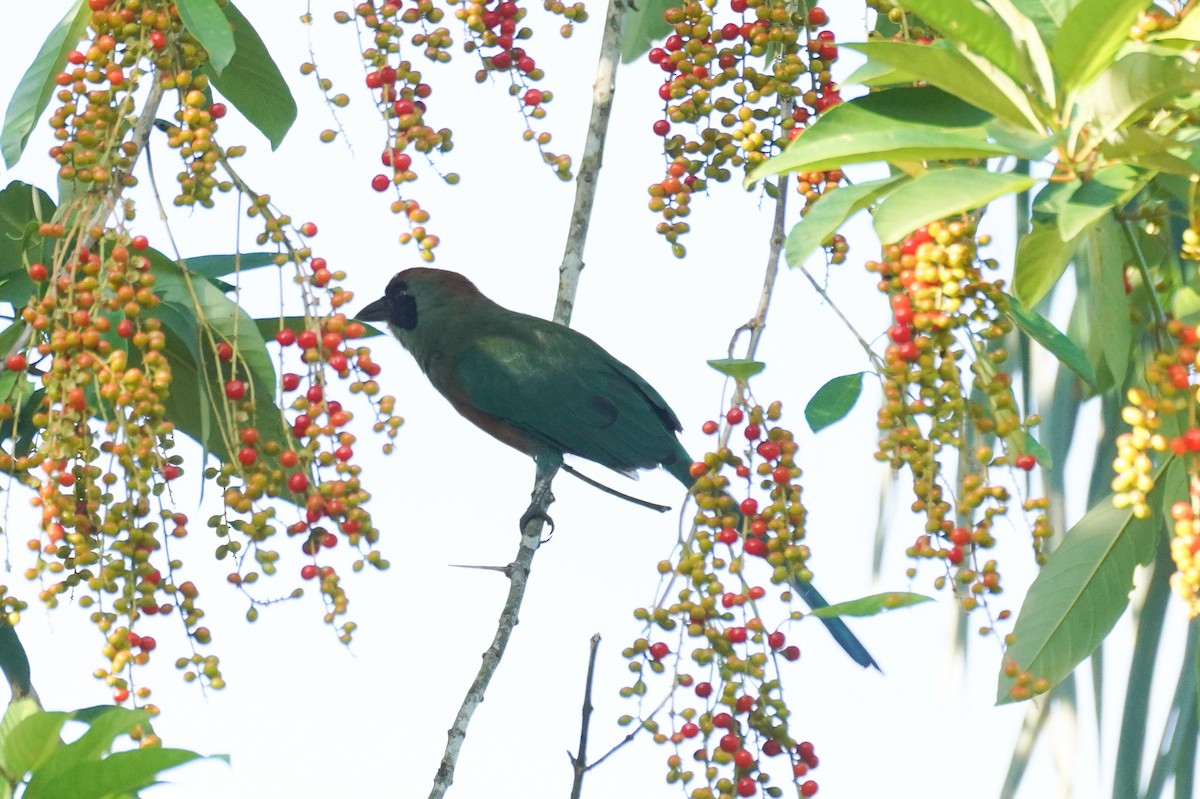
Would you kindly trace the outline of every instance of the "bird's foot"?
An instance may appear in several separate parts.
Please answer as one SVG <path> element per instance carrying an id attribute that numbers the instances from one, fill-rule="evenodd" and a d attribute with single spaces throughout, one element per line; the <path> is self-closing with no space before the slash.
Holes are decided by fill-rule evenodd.
<path id="1" fill-rule="evenodd" d="M 550 527 L 550 532 L 540 543 L 545 543 L 551 539 L 555 529 L 555 524 L 552 518 L 536 503 L 532 503 L 519 520 L 519 525 L 523 534 L 530 523 L 536 520 L 542 522 Z"/>

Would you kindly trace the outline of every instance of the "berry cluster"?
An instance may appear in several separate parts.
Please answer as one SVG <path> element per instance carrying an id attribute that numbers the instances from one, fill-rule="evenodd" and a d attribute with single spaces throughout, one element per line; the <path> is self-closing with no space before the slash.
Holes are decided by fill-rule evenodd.
<path id="1" fill-rule="evenodd" d="M 830 22 L 827 13 L 818 6 L 803 12 L 783 0 L 729 0 L 729 10 L 736 16 L 723 24 L 714 14 L 715 4 L 695 1 L 667 9 L 663 16 L 675 31 L 661 46 L 650 51 L 647 58 L 667 74 L 658 94 L 664 103 L 664 117 L 653 124 L 654 133 L 664 138 L 667 177 L 650 186 L 650 209 L 664 217 L 658 228 L 679 258 L 687 252 L 678 239 L 690 230 L 686 222 L 691 194 L 705 189 L 709 181 L 728 182 L 734 169 L 748 170 L 778 152 L 811 118 L 842 100 L 828 68 L 839 56 L 832 31 L 818 29 Z M 695 137 L 679 130 L 696 130 Z"/>
<path id="2" fill-rule="evenodd" d="M 1021 419 L 1008 374 L 998 369 L 1008 355 L 996 345 L 1012 326 L 1002 312 L 1006 302 L 1001 283 L 984 279 L 982 267 L 995 268 L 995 262 L 978 260 L 976 246 L 987 243 L 987 237 L 977 235 L 972 219 L 931 223 L 886 249 L 882 262 L 868 262 L 867 268 L 881 276 L 877 287 L 889 297 L 893 320 L 884 357 L 884 402 L 876 422 L 881 433 L 878 456 L 896 469 L 907 468 L 913 477 L 914 511 L 926 516 L 925 531 L 908 550 L 909 557 L 944 560 L 962 604 L 968 610 L 978 606 L 982 595 L 1000 593 L 1001 583 L 995 560 L 977 566 L 978 551 L 992 548 L 995 519 L 1007 513 L 1011 490 L 989 478 L 992 467 L 1012 466 L 1027 472 L 1036 465 L 1036 457 L 1026 450 L 1027 430 L 1037 418 Z M 1037 552 L 1050 531 L 1043 499 L 1027 500 L 1025 509 L 1036 514 L 1032 527 Z M 943 450 L 958 450 L 961 461 L 958 480 L 951 487 L 942 472 Z M 970 402 L 959 362 L 972 350 L 973 388 L 984 401 Z M 997 455 L 989 444 L 967 445 L 976 434 L 998 437 L 1006 453 Z M 937 577 L 938 588 L 947 583 L 947 577 Z"/>
<path id="3" fill-rule="evenodd" d="M 387 139 L 381 150 L 382 165 L 389 170 L 373 176 L 370 186 L 377 192 L 396 191 L 392 212 L 405 215 L 410 229 L 401 235 L 401 243 L 416 241 L 421 259 L 432 262 L 439 239 L 425 229 L 430 215 L 408 193 L 406 186 L 419 176 L 413 165 L 413 151 L 426 155 L 449 152 L 454 147 L 450 128 L 433 129 L 426 121 L 433 88 L 405 53 L 411 48 L 419 48 L 423 57 L 433 63 L 447 63 L 452 57 L 453 38 L 448 28 L 439 25 L 445 17 L 445 9 L 431 0 L 421 0 L 406 6 L 397 0 L 380 3 L 360 2 L 351 11 L 339 10 L 333 15 L 336 22 L 361 24 L 371 40 L 361 55 L 367 68 L 365 82 L 388 128 Z M 480 54 L 482 66 L 475 78 L 482 83 L 494 74 L 508 77 L 510 94 L 515 97 L 526 124 L 524 139 L 536 142 L 545 160 L 563 180 L 571 178 L 571 158 L 546 151 L 552 135 L 532 129 L 533 121 L 543 119 L 553 93 L 531 86 L 545 76 L 521 43 L 533 37 L 533 29 L 522 25 L 529 11 L 514 0 L 446 0 L 464 27 L 464 52 Z M 569 37 L 574 23 L 586 21 L 587 15 L 582 2 L 567 6 L 558 0 L 546 0 L 544 9 L 567 20 L 560 33 Z M 304 63 L 300 72 L 316 75 L 320 88 L 328 97 L 333 83 L 319 76 L 313 63 Z M 344 93 L 329 97 L 333 107 L 345 106 L 350 100 Z M 333 141 L 337 134 L 331 129 L 320 134 L 323 141 Z M 452 172 L 441 177 L 451 184 L 457 184 L 459 176 Z"/>
<path id="4" fill-rule="evenodd" d="M 1113 463 L 1115 475 L 1112 485 L 1115 507 L 1129 507 L 1137 518 L 1149 518 L 1153 513 L 1147 497 L 1156 484 L 1155 468 L 1169 452 L 1182 461 L 1188 475 L 1189 497 L 1173 504 L 1170 511 L 1175 527 L 1170 549 L 1177 569 L 1171 580 L 1175 592 L 1185 601 L 1190 618 L 1200 614 L 1200 496 L 1200 402 L 1197 398 L 1193 379 L 1200 364 L 1200 329 L 1171 319 L 1165 326 L 1169 344 L 1153 356 L 1145 371 L 1147 387 L 1130 389 L 1127 394 L 1128 403 L 1122 410 L 1122 419 L 1131 429 L 1117 438 L 1117 456 Z"/>
<path id="5" fill-rule="evenodd" d="M 649 691 L 644 672 L 663 674 L 672 668 L 671 723 L 668 730 L 651 716 L 640 721 L 658 743 L 674 747 L 667 760 L 667 782 L 683 784 L 693 799 L 773 794 L 771 758 L 783 756 L 800 796 L 813 796 L 818 786 L 807 774 L 818 765 L 811 742 L 797 742 L 790 730 L 795 726 L 778 681 L 781 661 L 797 661 L 801 652 L 778 623 L 768 623 L 768 590 L 751 582 L 758 571 L 779 587 L 780 601 L 790 603 L 790 581 L 812 578 L 807 566 L 808 549 L 803 543 L 806 512 L 800 498 L 799 469 L 795 462 L 796 445 L 791 432 L 778 425 L 782 408 L 777 401 L 769 406 L 735 406 L 726 413 L 723 442 L 737 429 L 746 445 L 742 456 L 722 444 L 692 467 L 698 508 L 691 536 L 658 569 L 665 582 L 658 605 L 637 610 L 634 616 L 647 624 L 647 633 L 624 652 L 637 681 L 621 691 L 623 696 L 642 697 Z M 730 493 L 729 467 L 746 484 L 746 495 L 739 503 Z M 702 427 L 710 435 L 720 434 L 723 426 L 711 420 Z M 798 620 L 803 614 L 784 608 L 787 622 Z M 762 502 L 751 494 L 754 484 L 766 495 Z M 664 638 L 676 638 L 675 652 Z"/>
<path id="6" fill-rule="evenodd" d="M 0 469 L 34 491 L 41 533 L 27 543 L 38 559 L 25 574 L 41 583 L 40 598 L 52 607 L 66 594 L 87 609 L 104 637 L 105 666 L 95 673 L 111 687 L 115 701 L 149 697 L 148 687 L 133 688 L 131 667 L 146 664 L 158 649 L 153 617 L 180 616 L 192 653 L 176 661 L 185 678 L 223 686 L 218 657 L 196 651 L 211 641 L 196 585 L 183 577 L 181 561 L 169 552 L 170 542 L 188 536 L 189 519 L 173 507 L 170 483 L 184 473 L 184 457 L 174 452 L 177 425 L 197 402 L 204 408 L 205 448 L 223 461 L 203 473 L 224 491 L 225 511 L 208 521 L 220 539 L 216 557 L 235 562 L 228 579 L 247 593 L 260 575 L 272 575 L 281 556 L 266 545 L 277 531 L 299 536 L 300 580 L 319 579 L 331 625 L 340 619 L 348 601 L 326 552 L 343 541 L 359 552 L 352 568 L 388 566 L 372 545 L 379 539 L 367 510 L 341 390 L 365 396 L 376 413 L 375 430 L 392 438 L 401 423 L 391 397 L 381 397 L 369 350 L 358 341 L 365 331 L 338 310 L 353 297 L 338 286 L 346 274 L 332 269 L 305 243 L 318 233 L 312 222 L 296 226 L 241 180 L 227 161 L 243 148 L 220 149 L 213 134 L 226 108 L 207 99 L 203 48 L 184 31 L 174 5 L 144 0 L 90 0 L 91 26 L 57 77 L 59 106 L 50 115 L 56 142 L 50 153 L 63 180 L 75 182 L 75 199 L 39 225 L 26 253 L 29 299 L 12 330 L 21 334 L 4 358 L 6 392 L 0 399 L 0 422 L 5 423 Z M 179 268 L 125 228 L 136 216 L 134 204 L 119 193 L 136 182 L 130 173 L 139 149 L 133 135 L 138 85 L 152 71 L 156 90 L 178 93 L 179 106 L 167 137 L 185 160 L 176 204 L 211 206 L 213 190 L 237 189 L 250 197 L 249 215 L 262 221 L 258 242 L 279 247 L 278 266 L 290 265 L 304 311 L 302 325 L 281 328 L 275 341 L 300 364 L 276 385 L 274 370 L 248 315 L 210 312 L 212 302 L 229 303 L 212 284 Z M 0 591 L 0 610 L 14 623 L 26 603 Z M 348 641 L 355 624 L 342 621 L 337 631 Z M 293 409 L 283 425 L 277 395 Z M 213 172 L 219 163 L 229 178 L 218 184 Z M 255 619 L 259 600 L 253 600 L 247 618 Z M 110 223 L 115 208 L 123 220 Z"/>

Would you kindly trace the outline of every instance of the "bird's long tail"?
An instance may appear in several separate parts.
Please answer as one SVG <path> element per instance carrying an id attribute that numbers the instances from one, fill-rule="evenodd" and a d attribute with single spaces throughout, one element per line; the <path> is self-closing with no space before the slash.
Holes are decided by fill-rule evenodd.
<path id="1" fill-rule="evenodd" d="M 881 671 L 879 666 L 864 646 L 841 619 L 836 617 L 824 618 L 819 617 L 834 639 L 853 660 L 864 668 L 872 667 Z M 795 591 L 810 608 L 815 609 L 826 607 L 830 604 L 811 583 L 793 579 L 791 583 Z M 690 488 L 695 482 L 690 473 L 691 460 L 684 452 L 682 457 L 677 457 L 675 462 L 664 465 L 670 473 L 686 486 Z"/>

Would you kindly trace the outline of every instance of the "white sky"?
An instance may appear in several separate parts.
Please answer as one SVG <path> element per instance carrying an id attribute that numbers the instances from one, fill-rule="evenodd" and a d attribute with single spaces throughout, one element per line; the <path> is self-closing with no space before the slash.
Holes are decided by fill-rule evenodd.
<path id="1" fill-rule="evenodd" d="M 391 458 L 376 457 L 364 415 L 357 452 L 368 457 L 365 478 L 390 571 L 348 577 L 356 640 L 347 651 L 322 623 L 318 597 L 271 606 L 253 626 L 243 622 L 246 604 L 213 563 L 202 520 L 215 511 L 213 490 L 197 509 L 195 479 L 182 480 L 181 506 L 194 521 L 184 554 L 189 575 L 198 582 L 229 688 L 205 696 L 180 680 L 172 664 L 184 643 L 177 624 L 162 624 L 154 664 L 142 672 L 163 712 L 155 727 L 167 745 L 232 755 L 232 767 L 208 762 L 171 772 L 171 784 L 146 793 L 158 799 L 426 795 L 451 721 L 491 636 L 508 584 L 494 573 L 450 568 L 451 563 L 503 565 L 512 559 L 534 471 L 527 458 L 490 439 L 452 412 L 394 340 L 372 342 L 384 386 L 407 421 Z M 566 796 L 571 780 L 565 751 L 576 746 L 589 637 L 601 633 L 591 736 L 593 757 L 624 736 L 614 719 L 636 708 L 616 694 L 629 675 L 619 651 L 643 632 L 630 611 L 652 601 L 658 583 L 655 568 L 676 540 L 676 517 L 638 509 L 564 476 L 555 485 L 557 534 L 538 554 L 520 624 L 464 746 L 452 796 Z M 623 66 L 574 324 L 657 386 L 684 422 L 683 443 L 696 454 L 709 442 L 698 429 L 722 410 L 724 383 L 704 360 L 723 356 L 730 335 L 756 307 L 770 221 L 768 202 L 730 184 L 694 201 L 688 259 L 677 262 L 655 231 L 645 192 L 663 166 L 651 125 L 661 115 L 656 66 Z M 920 796 L 967 790 L 990 796 L 1000 787 L 1024 707 L 992 708 L 999 654 L 993 639 L 977 642 L 965 661 L 949 649 L 957 613 L 947 595 L 939 603 L 851 624 L 885 671 L 864 672 L 846 658 L 814 619 L 788 630 L 805 655 L 784 672 L 798 735 L 816 743 L 822 797 Z M 424 176 L 414 188 L 442 242 L 436 265 L 464 272 L 490 297 L 514 309 L 549 316 L 574 186 L 558 181 L 520 137 L 521 121 L 503 87 L 474 85 L 475 60 L 456 51 L 453 65 L 424 69 L 434 87 L 428 118 L 454 130 L 456 149 L 440 164 L 464 177 L 456 189 Z M 308 45 L 298 6 L 243 2 L 294 89 L 302 114 L 278 153 L 231 114 L 221 123 L 221 143 L 250 145 L 239 171 L 294 219 L 320 225 L 314 249 L 348 277 L 361 305 L 377 296 L 394 271 L 418 264 L 415 248 L 397 245 L 398 223 L 368 183 L 379 170 L 381 126 L 365 97 L 352 29 L 330 23 L 331 4 L 319 4 L 315 45 L 322 70 L 355 99 L 341 114 L 354 146 L 318 144 L 317 132 L 332 125 L 313 84 L 297 74 Z M 760 401 L 780 400 L 799 441 L 816 584 L 834 601 L 897 588 L 932 594 L 932 568 L 909 587 L 903 550 L 916 534 L 903 491 L 879 583 L 872 582 L 870 564 L 882 471 L 873 461 L 876 390 L 871 383 L 851 418 L 816 437 L 806 431 L 802 407 L 826 379 L 870 367 L 854 340 L 800 276 L 783 271 L 760 355 L 770 367 L 753 385 Z M 71 709 L 108 701 L 108 690 L 89 673 L 101 664 L 99 635 L 74 607 L 47 613 L 21 575 L 34 518 L 20 489 L 9 495 L 4 528 L 12 534 L 12 587 L 32 600 L 19 630 L 30 653 L 35 684 L 48 708 Z M 556 96 L 544 126 L 555 133 L 554 151 L 579 154 L 586 123 L 603 7 L 589 7 L 595 18 L 565 44 L 550 25 L 527 45 Z M 585 797 L 680 795 L 663 782 L 668 751 L 643 737 L 587 777 Z M 857 227 L 849 263 L 829 271 L 830 293 L 868 339 L 887 327 L 887 305 L 860 264 L 877 252 L 868 228 Z M 173 232 L 185 256 L 253 248 L 254 227 L 227 198 L 214 211 L 170 211 Z M 1097 768 L 1087 675 L 1080 681 L 1085 731 L 1076 746 L 1066 735 L 1062 762 L 1078 754 L 1077 795 L 1092 795 L 1108 783 L 1124 673 L 1112 656 L 1106 686 L 1104 766 Z M 25 3 L 0 55 L 2 105 L 67 2 Z M 1017 524 L 1000 551 L 1009 592 L 996 607 L 1016 610 L 1029 578 L 1028 533 Z M 42 125 L 19 166 L 5 177 L 53 187 L 49 129 Z M 590 472 L 646 498 L 679 506 L 679 486 L 663 472 L 630 483 Z M 1046 798 L 1059 792 L 1051 755 L 1043 746 L 1021 796 Z M 262 588 L 268 596 L 288 593 L 304 560 L 282 540 L 282 574 Z M 140 191 L 138 231 L 167 249 L 149 194 Z M 176 166 L 160 140 L 153 155 L 168 206 Z M 264 316 L 279 308 L 271 280 L 251 306 Z M 842 20 L 843 40 L 860 38 L 862 21 Z M 1127 619 L 1110 639 L 1123 647 L 1131 639 Z M 1162 697 L 1149 729 L 1158 728 L 1169 697 Z"/>

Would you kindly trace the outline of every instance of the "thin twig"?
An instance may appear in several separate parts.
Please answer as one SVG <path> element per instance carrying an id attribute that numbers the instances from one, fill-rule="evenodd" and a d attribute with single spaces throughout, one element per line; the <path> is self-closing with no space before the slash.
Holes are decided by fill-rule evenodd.
<path id="1" fill-rule="evenodd" d="M 803 265 L 796 267 L 803 273 L 815 290 L 822 298 L 825 303 L 830 307 L 856 339 L 880 374 L 884 373 L 885 365 L 882 360 L 833 301 L 826 291 Z"/>
<path id="2" fill-rule="evenodd" d="M 628 0 L 610 0 L 605 21 L 596 78 L 593 88 L 593 106 L 586 140 L 576 179 L 576 193 L 564 255 L 560 268 L 559 286 L 553 318 L 557 322 L 569 326 L 577 293 L 580 276 L 584 266 L 583 256 L 604 148 L 615 91 L 616 73 L 620 58 L 620 47 Z"/>
<path id="3" fill-rule="evenodd" d="M 518 616 L 530 573 L 533 558 L 540 544 L 546 518 L 545 513 L 553 499 L 550 489 L 556 468 L 536 479 L 529 512 L 540 511 L 541 515 L 533 515 L 524 527 L 517 555 L 509 569 L 510 589 L 500 616 L 493 642 L 485 652 L 478 672 L 462 703 L 448 734 L 448 741 L 430 793 L 430 799 L 441 799 L 452 784 L 456 765 L 471 717 L 483 700 L 487 688 L 498 667 L 512 632 L 519 620 Z"/>
<path id="4" fill-rule="evenodd" d="M 601 638 L 599 633 L 595 633 L 590 639 L 590 650 L 581 717 L 581 727 L 578 754 L 573 757 L 568 751 L 574 774 L 571 799 L 580 799 L 581 795 L 583 778 L 588 768 L 586 755 L 590 720 L 593 710 L 591 700 L 595 665 L 597 657 L 598 648 Z"/>
<path id="5" fill-rule="evenodd" d="M 586 241 L 615 89 L 615 76 L 627 0 L 610 0 L 600 50 L 598 71 L 593 94 L 593 106 L 585 148 L 577 176 L 577 191 L 561 270 L 553 321 L 569 326 L 583 264 L 582 255 Z M 548 517 L 546 511 L 553 499 L 551 483 L 558 470 L 558 465 L 544 473 L 539 463 L 539 470 L 516 558 L 510 566 L 510 588 L 493 641 L 448 733 L 447 745 L 430 794 L 430 799 L 440 799 L 452 783 L 456 765 L 471 717 L 483 699 L 487 686 L 496 670 L 518 618 L 534 555 L 541 542 L 541 534 Z"/>

